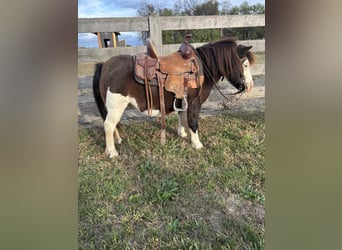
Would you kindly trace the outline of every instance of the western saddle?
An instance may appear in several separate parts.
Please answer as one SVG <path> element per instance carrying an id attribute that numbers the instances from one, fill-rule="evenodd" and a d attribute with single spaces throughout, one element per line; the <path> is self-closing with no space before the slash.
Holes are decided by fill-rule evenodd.
<path id="1" fill-rule="evenodd" d="M 202 65 L 199 59 L 196 55 L 193 47 L 189 42 L 191 35 L 186 35 L 184 41 L 181 45 L 178 51 L 166 56 L 159 56 L 151 39 L 147 39 L 147 53 L 140 53 L 135 56 L 134 73 L 135 80 L 141 84 L 145 85 L 148 114 L 151 117 L 153 102 L 151 86 L 159 86 L 159 97 L 161 117 L 161 142 L 163 146 L 165 143 L 166 115 L 165 110 L 164 89 L 175 94 L 175 99 L 173 105 L 175 111 L 187 111 L 187 92 L 188 88 L 201 88 L 204 78 Z M 176 99 L 182 99 L 182 107 L 180 108 L 176 107 Z"/>

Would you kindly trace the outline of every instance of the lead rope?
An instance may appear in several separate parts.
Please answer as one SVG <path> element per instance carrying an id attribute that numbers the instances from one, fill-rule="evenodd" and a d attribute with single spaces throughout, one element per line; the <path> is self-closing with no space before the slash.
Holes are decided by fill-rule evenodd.
<path id="1" fill-rule="evenodd" d="M 227 109 L 230 109 L 237 105 L 237 104 L 243 93 L 239 93 L 241 94 L 238 96 L 229 96 L 228 100 L 224 100 L 219 102 L 220 105 Z"/>

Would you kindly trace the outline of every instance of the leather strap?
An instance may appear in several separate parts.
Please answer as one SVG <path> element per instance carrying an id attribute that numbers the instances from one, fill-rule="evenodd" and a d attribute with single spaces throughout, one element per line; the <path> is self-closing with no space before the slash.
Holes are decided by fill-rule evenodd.
<path id="1" fill-rule="evenodd" d="M 181 113 L 181 123 L 183 127 L 186 127 L 188 123 L 187 118 L 187 110 L 183 111 Z M 186 86 L 184 88 L 184 97 L 185 95 L 188 100 L 188 90 Z M 185 108 L 184 104 L 185 106 L 183 99 L 182 102 L 182 107 L 183 109 Z"/>
<path id="2" fill-rule="evenodd" d="M 146 97 L 148 113 L 148 116 L 151 116 L 152 112 L 152 107 L 153 103 L 152 98 L 152 94 L 151 87 L 148 80 L 147 75 L 147 60 L 145 60 L 145 87 Z"/>
<path id="3" fill-rule="evenodd" d="M 159 86 L 160 107 L 161 117 L 161 144 L 164 145 L 165 145 L 166 137 L 166 113 L 165 108 L 164 91 L 164 82 L 160 80 L 160 74 L 158 71 L 157 75 Z"/>

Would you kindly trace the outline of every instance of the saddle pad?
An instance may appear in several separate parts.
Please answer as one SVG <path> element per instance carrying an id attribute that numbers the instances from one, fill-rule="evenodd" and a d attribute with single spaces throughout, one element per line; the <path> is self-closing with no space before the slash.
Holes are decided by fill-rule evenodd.
<path id="1" fill-rule="evenodd" d="M 193 70 L 192 65 L 192 61 L 183 59 L 183 58 L 179 52 L 176 52 L 169 55 L 160 57 L 159 59 L 160 61 L 160 71 L 163 73 L 175 75 L 179 75 L 183 74 L 187 72 L 191 72 Z"/>
<path id="2" fill-rule="evenodd" d="M 141 53 L 136 55 L 135 70 L 135 76 L 143 80 L 146 76 L 148 80 L 152 80 L 156 75 L 156 68 L 157 60 L 146 55 L 146 54 Z"/>

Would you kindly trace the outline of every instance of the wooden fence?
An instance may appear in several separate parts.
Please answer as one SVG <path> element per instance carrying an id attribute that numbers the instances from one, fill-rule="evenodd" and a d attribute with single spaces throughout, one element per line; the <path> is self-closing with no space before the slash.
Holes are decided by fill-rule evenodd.
<path id="1" fill-rule="evenodd" d="M 163 45 L 162 40 L 162 30 L 183 30 L 229 28 L 254 27 L 261 26 L 265 26 L 265 15 L 229 15 L 225 16 L 167 16 L 114 18 L 78 18 L 78 33 L 84 33 L 107 32 L 132 32 L 149 31 L 150 35 L 154 42 L 157 50 L 160 55 L 166 55 L 177 50 L 180 44 L 175 44 Z M 78 62 L 90 62 L 104 61 L 115 55 L 126 54 L 132 55 L 146 51 L 146 46 L 138 46 L 134 47 L 101 48 L 78 48 Z M 253 52 L 265 52 L 265 40 L 247 40 L 238 42 L 247 45 L 253 45 Z M 264 60 L 255 66 L 252 73 L 257 75 L 265 73 Z M 205 43 L 191 43 L 195 48 Z"/>

